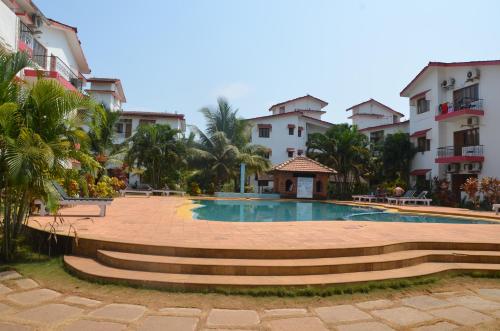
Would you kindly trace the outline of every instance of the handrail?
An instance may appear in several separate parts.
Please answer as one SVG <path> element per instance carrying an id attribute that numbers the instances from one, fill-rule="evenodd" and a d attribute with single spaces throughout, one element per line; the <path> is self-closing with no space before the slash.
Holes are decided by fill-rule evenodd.
<path id="1" fill-rule="evenodd" d="M 441 115 L 456 112 L 465 109 L 479 110 L 483 110 L 483 99 L 464 98 L 456 103 L 447 102 L 439 104 L 436 110 L 436 115 Z"/>
<path id="2" fill-rule="evenodd" d="M 471 145 L 469 146 L 449 146 L 441 147 L 437 148 L 437 157 L 441 157 L 462 156 L 484 156 L 484 145 Z"/>

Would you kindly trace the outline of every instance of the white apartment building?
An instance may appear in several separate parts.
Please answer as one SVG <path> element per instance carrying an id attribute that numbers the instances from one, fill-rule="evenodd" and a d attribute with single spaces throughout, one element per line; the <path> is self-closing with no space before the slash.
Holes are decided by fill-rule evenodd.
<path id="1" fill-rule="evenodd" d="M 323 109 L 328 103 L 318 98 L 308 95 L 300 97 L 275 104 L 269 108 L 270 115 L 252 118 L 248 119 L 252 126 L 251 139 L 252 143 L 264 146 L 268 148 L 268 152 L 267 156 L 273 165 L 279 164 L 295 156 L 305 154 L 308 135 L 314 133 L 319 132 L 323 133 L 334 124 L 321 120 L 322 115 L 326 113 Z M 261 174 L 250 179 L 251 184 L 257 193 L 258 192 L 272 189 L 272 177 L 265 174 Z"/>
<path id="2" fill-rule="evenodd" d="M 480 178 L 485 176 L 500 177 L 500 149 L 496 146 L 500 138 L 499 126 L 500 122 L 500 60 L 489 61 L 455 62 L 451 63 L 431 62 L 401 91 L 400 96 L 409 98 L 410 108 L 410 134 L 419 150 L 412 163 L 412 184 L 422 183 L 436 176 L 448 179 L 456 196 L 461 197 L 460 187 L 468 177 Z"/>
<path id="3" fill-rule="evenodd" d="M 400 113 L 376 100 L 370 99 L 346 109 L 346 111 L 352 111 L 352 115 L 348 118 L 352 120 L 352 125 L 356 125 L 359 131 L 366 135 L 371 143 L 375 144 L 382 141 L 385 136 L 399 132 L 409 133 L 409 120 L 401 121 L 404 114 Z"/>
<path id="4" fill-rule="evenodd" d="M 27 81 L 34 81 L 41 73 L 44 77 L 57 80 L 67 89 L 81 92 L 85 83 L 85 78 L 82 74 L 89 74 L 90 70 L 78 37 L 76 28 L 46 17 L 36 6 L 32 1 L 18 0 L 1 0 L 0 5 L 0 45 L 5 49 L 12 52 L 17 51 L 23 51 L 29 54 L 34 63 L 35 68 L 23 70 L 21 77 Z"/>
<path id="5" fill-rule="evenodd" d="M 93 77 L 86 80 L 90 83 L 90 88 L 85 90 L 95 101 L 101 104 L 106 108 L 113 111 L 117 111 L 122 110 L 123 103 L 126 103 L 126 99 L 122 85 L 120 79 L 114 78 L 101 78 Z"/>

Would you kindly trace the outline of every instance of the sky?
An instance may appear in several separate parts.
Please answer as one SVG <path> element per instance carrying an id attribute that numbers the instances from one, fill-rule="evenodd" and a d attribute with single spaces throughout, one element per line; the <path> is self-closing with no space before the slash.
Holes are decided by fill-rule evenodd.
<path id="1" fill-rule="evenodd" d="M 335 123 L 348 121 L 346 109 L 355 104 L 373 98 L 408 116 L 408 101 L 398 94 L 429 61 L 460 61 L 500 59 L 500 1 L 406 1 L 248 0 L 174 0 L 170 1 L 94 0 L 77 1 L 57 0 L 34 0 L 46 16 L 76 27 L 93 76 L 120 78 L 127 98 L 124 110 L 168 111 L 185 114 L 188 123 L 203 127 L 205 123 L 199 109 L 206 106 L 215 107 L 217 96 L 225 96 L 243 118 L 267 115 L 272 104 L 309 94 L 329 102 L 323 119 Z"/>

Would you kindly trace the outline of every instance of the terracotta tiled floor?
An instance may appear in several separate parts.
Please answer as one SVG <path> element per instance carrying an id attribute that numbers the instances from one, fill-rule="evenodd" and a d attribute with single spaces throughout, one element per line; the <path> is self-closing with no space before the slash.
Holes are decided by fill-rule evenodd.
<path id="1" fill-rule="evenodd" d="M 387 223 L 379 222 L 356 222 L 352 221 L 253 223 L 222 222 L 193 220 L 189 211 L 192 202 L 188 198 L 166 197 L 141 197 L 116 198 L 108 208 L 107 217 L 85 217 L 73 215 L 98 215 L 98 208 L 93 206 L 80 206 L 63 209 L 64 224 L 57 226 L 58 232 L 67 233 L 71 223 L 77 229 L 79 237 L 103 239 L 124 242 L 198 247 L 278 249 L 283 248 L 312 248 L 369 246 L 406 241 L 452 241 L 500 243 L 500 225 L 478 224 Z M 435 207 L 402 207 L 413 212 L 429 212 L 460 213 L 470 216 L 484 216 L 495 217 L 494 213 L 482 212 Z M 34 217 L 29 221 L 30 226 L 48 228 L 48 223 L 53 221 L 54 217 Z"/>

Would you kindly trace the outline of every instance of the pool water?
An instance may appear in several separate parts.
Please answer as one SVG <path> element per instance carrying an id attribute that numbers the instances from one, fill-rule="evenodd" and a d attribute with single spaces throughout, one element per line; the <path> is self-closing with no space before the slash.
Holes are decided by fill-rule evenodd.
<path id="1" fill-rule="evenodd" d="M 483 220 L 466 219 L 454 217 L 447 217 L 393 213 L 383 212 L 385 210 L 366 207 L 361 207 L 321 202 L 306 202 L 286 201 L 264 200 L 193 200 L 193 202 L 199 206 L 193 209 L 193 219 L 234 222 L 269 222 L 292 221 L 318 221 L 322 220 L 339 221 L 351 220 L 356 221 L 397 222 L 440 223 L 471 224 L 487 224 L 496 223 Z"/>

